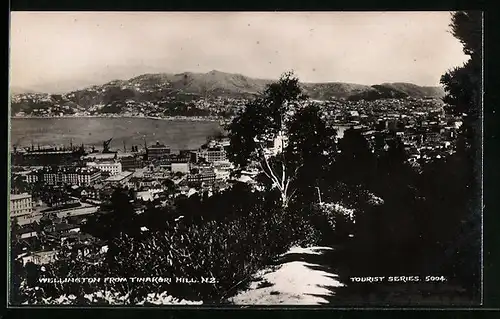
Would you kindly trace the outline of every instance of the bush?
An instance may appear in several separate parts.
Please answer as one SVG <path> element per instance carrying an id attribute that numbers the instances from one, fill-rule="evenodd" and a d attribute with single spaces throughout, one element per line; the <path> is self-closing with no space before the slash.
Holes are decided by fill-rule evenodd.
<path id="1" fill-rule="evenodd" d="M 355 209 L 350 209 L 338 203 L 322 203 L 314 207 L 317 217 L 319 225 L 322 225 L 321 230 L 322 242 L 327 245 L 344 243 L 354 233 L 355 215 Z"/>
<path id="2" fill-rule="evenodd" d="M 169 284 L 136 283 L 85 285 L 69 284 L 62 286 L 55 284 L 44 286 L 42 296 L 53 300 L 63 295 L 73 295 L 81 302 L 86 303 L 84 296 L 99 291 L 109 291 L 114 295 L 122 297 L 127 296 L 125 303 L 136 304 L 147 299 L 148 294 L 168 292 L 169 296 L 181 299 L 200 301 L 204 303 L 220 303 L 235 294 L 247 285 L 253 274 L 295 245 L 305 246 L 319 243 L 321 233 L 314 223 L 311 210 L 282 209 L 278 193 L 256 192 L 244 187 L 219 194 L 215 204 L 209 200 L 197 202 L 196 207 L 201 213 L 196 215 L 204 218 L 185 218 L 177 221 L 173 218 L 155 219 L 155 223 L 164 222 L 164 227 L 151 228 L 151 232 L 139 236 L 136 232 L 128 233 L 129 227 L 121 227 L 121 232 L 109 239 L 109 248 L 106 261 L 100 264 L 90 265 L 83 260 L 61 260 L 50 266 L 47 271 L 55 277 L 157 277 L 171 278 L 173 282 Z M 215 278 L 215 283 L 176 283 L 175 278 L 195 279 L 201 282 L 201 278 Z M 229 214 L 207 214 L 218 207 Z M 192 207 L 188 202 L 184 207 Z M 123 220 L 119 223 L 131 224 Z M 136 227 L 144 226 L 136 223 Z M 110 216 L 109 221 L 115 220 Z"/>

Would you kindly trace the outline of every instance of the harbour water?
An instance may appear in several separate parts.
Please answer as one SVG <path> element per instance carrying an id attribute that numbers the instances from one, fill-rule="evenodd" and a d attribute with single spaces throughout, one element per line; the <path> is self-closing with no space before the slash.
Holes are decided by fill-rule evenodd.
<path id="1" fill-rule="evenodd" d="M 33 145 L 48 146 L 77 145 L 86 144 L 84 145 L 101 147 L 103 141 L 113 138 L 110 145 L 111 150 L 123 150 L 124 146 L 129 149 L 134 145 L 141 146 L 145 143 L 151 145 L 157 141 L 169 146 L 174 152 L 183 149 L 195 149 L 206 142 L 208 138 L 222 132 L 222 128 L 217 121 L 162 120 L 143 118 L 12 118 L 11 123 L 11 135 L 10 140 L 12 146 L 25 147 Z"/>

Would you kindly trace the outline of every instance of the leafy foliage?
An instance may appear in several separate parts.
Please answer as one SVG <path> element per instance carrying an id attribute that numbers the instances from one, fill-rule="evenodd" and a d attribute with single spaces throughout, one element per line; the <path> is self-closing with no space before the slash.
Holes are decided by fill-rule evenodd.
<path id="1" fill-rule="evenodd" d="M 480 129 L 478 121 L 480 116 L 482 72 L 481 70 L 482 52 L 482 13 L 479 11 L 460 11 L 453 14 L 451 23 L 452 33 L 463 44 L 463 52 L 471 58 L 462 66 L 456 67 L 444 74 L 441 78 L 441 83 L 444 86 L 446 94 L 444 100 L 448 105 L 447 112 L 456 115 L 463 115 L 462 133 L 459 137 L 462 141 L 464 147 L 472 147 L 474 152 L 479 147 L 478 140 Z"/>
<path id="2" fill-rule="evenodd" d="M 481 93 L 482 75 L 481 67 L 482 55 L 482 11 L 461 11 L 453 13 L 451 26 L 453 35 L 462 43 L 464 53 L 470 57 L 464 65 L 451 70 L 441 77 L 441 82 L 445 88 L 447 94 L 445 100 L 449 105 L 448 112 L 454 114 L 463 114 L 463 122 L 458 140 L 457 152 L 447 163 L 441 173 L 451 181 L 448 187 L 449 196 L 445 199 L 453 198 L 449 204 L 453 207 L 454 215 L 448 219 L 452 229 L 459 229 L 458 234 L 447 241 L 455 243 L 450 246 L 445 256 L 448 271 L 452 272 L 466 279 L 466 283 L 477 290 L 480 284 L 480 240 L 481 225 L 480 188 L 481 190 L 480 173 L 477 169 L 477 163 L 481 149 L 480 136 Z"/>
<path id="3" fill-rule="evenodd" d="M 39 294 L 45 298 L 57 298 L 62 295 L 73 295 L 78 298 L 101 291 L 128 297 L 123 302 L 134 304 L 139 303 L 152 293 L 161 293 L 165 291 L 177 298 L 214 303 L 219 303 L 245 286 L 256 271 L 267 265 L 277 256 L 283 253 L 293 244 L 306 245 L 317 243 L 320 235 L 307 215 L 291 210 L 282 210 L 279 192 L 257 192 L 245 185 L 236 184 L 233 188 L 203 200 L 191 197 L 169 214 L 150 208 L 142 215 L 127 214 L 125 202 L 129 200 L 122 190 L 117 190 L 113 195 L 113 201 L 122 209 L 110 212 L 99 219 L 98 223 L 102 230 L 93 233 L 108 241 L 109 248 L 105 261 L 96 263 L 66 251 L 61 252 L 59 261 L 47 267 L 44 276 L 67 277 L 149 277 L 153 276 L 170 277 L 174 281 L 170 284 L 132 283 L 86 285 L 76 284 L 47 284 Z M 183 284 L 175 282 L 175 278 L 194 278 L 200 281 L 200 277 L 217 279 L 215 283 L 203 283 Z M 37 286 L 37 278 L 42 275 L 36 266 L 31 273 L 30 290 Z M 204 214 L 186 215 L 194 206 Z M 135 231 L 144 225 L 151 231 L 141 234 Z M 185 219 L 172 218 L 186 213 Z M 218 207 L 223 212 L 211 215 L 207 212 L 217 212 Z M 117 225 L 118 231 L 111 231 L 111 225 Z"/>
<path id="4" fill-rule="evenodd" d="M 347 263 L 343 275 L 388 275 L 396 273 L 419 274 L 437 273 L 446 276 L 450 283 L 463 287 L 469 296 L 477 298 L 480 284 L 480 224 L 479 187 L 476 154 L 480 150 L 478 122 L 480 111 L 480 86 L 481 82 L 480 63 L 481 50 L 480 45 L 481 13 L 471 12 L 458 12 L 453 14 L 452 25 L 453 34 L 464 44 L 464 52 L 471 57 L 465 65 L 449 71 L 441 79 L 447 94 L 444 100 L 448 104 L 446 112 L 463 117 L 462 131 L 458 139 L 457 152 L 444 159 L 437 159 L 424 165 L 417 171 L 408 165 L 403 145 L 396 138 L 388 142 L 389 149 L 385 152 L 382 141 L 376 141 L 373 155 L 360 133 L 348 130 L 339 144 L 340 152 L 333 170 L 341 182 L 331 190 L 335 197 L 346 193 L 350 195 L 344 198 L 356 211 L 356 220 L 353 239 L 348 243 L 344 251 Z M 377 205 L 363 195 L 364 191 L 382 199 Z"/>
<path id="5" fill-rule="evenodd" d="M 305 194 L 314 183 L 314 179 L 319 177 L 333 155 L 335 131 L 327 127 L 321 117 L 319 108 L 315 106 L 307 106 L 305 102 L 307 97 L 302 91 L 297 78 L 289 71 L 283 74 L 278 82 L 270 84 L 261 96 L 250 102 L 242 113 L 233 120 L 228 129 L 231 144 L 228 150 L 230 160 L 240 167 L 244 167 L 253 161 L 259 163 L 264 175 L 270 179 L 273 186 L 281 192 L 282 204 L 286 208 L 296 193 Z M 300 191 L 299 185 L 304 185 Z"/>

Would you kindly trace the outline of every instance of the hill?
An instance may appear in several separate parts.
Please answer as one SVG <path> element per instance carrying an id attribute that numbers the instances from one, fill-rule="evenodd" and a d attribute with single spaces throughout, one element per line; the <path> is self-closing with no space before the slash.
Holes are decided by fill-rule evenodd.
<path id="1" fill-rule="evenodd" d="M 373 87 L 365 85 L 337 82 L 332 82 L 328 83 L 306 83 L 302 84 L 302 86 L 307 95 L 314 99 L 320 100 L 337 99 L 347 99 L 351 97 L 356 95 L 363 94 L 376 91 Z"/>
<path id="2" fill-rule="evenodd" d="M 113 110 L 122 108 L 114 106 L 128 103 L 165 105 L 177 101 L 183 102 L 197 100 L 201 98 L 211 99 L 220 97 L 227 98 L 250 98 L 261 93 L 272 80 L 256 79 L 239 74 L 227 73 L 214 70 L 206 73 L 185 72 L 177 74 L 160 73 L 156 74 L 145 74 L 126 80 L 116 80 L 100 85 L 94 85 L 78 90 L 63 94 L 52 94 L 48 95 L 25 92 L 18 94 L 12 87 L 13 103 L 13 112 L 26 111 L 35 108 L 46 108 L 52 103 L 73 109 L 86 110 L 98 105 L 105 106 L 111 106 Z M 371 100 L 387 98 L 403 98 L 407 97 L 424 98 L 440 98 L 445 94 L 441 87 L 424 87 L 408 83 L 385 83 L 372 86 L 348 83 L 332 82 L 330 83 L 303 83 L 302 86 L 306 94 L 313 99 L 321 100 L 336 99 L 361 100 Z"/>
<path id="3" fill-rule="evenodd" d="M 142 87 L 155 86 L 162 86 L 176 92 L 180 92 L 194 94 L 203 96 L 244 95 L 248 94 L 251 95 L 261 92 L 270 81 L 250 78 L 239 74 L 232 74 L 213 70 L 207 73 L 198 73 L 186 72 L 178 74 L 147 74 L 128 80 L 129 85 Z"/>
<path id="4" fill-rule="evenodd" d="M 443 88 L 439 87 L 419 86 L 414 84 L 408 83 L 385 83 L 380 85 L 386 88 L 405 93 L 409 96 L 419 98 L 434 97 L 443 98 L 445 93 Z"/>
<path id="5" fill-rule="evenodd" d="M 24 94 L 37 93 L 36 90 L 31 89 L 22 87 L 15 86 L 11 86 L 13 87 L 10 87 L 10 94 L 13 95 L 19 95 Z"/>
<path id="6" fill-rule="evenodd" d="M 440 87 L 424 87 L 409 83 L 383 83 L 383 84 L 371 86 L 372 90 L 368 90 L 351 95 L 347 98 L 350 100 L 372 100 L 388 98 L 404 98 L 408 97 L 419 98 L 442 98 L 445 94 L 444 90 Z"/>

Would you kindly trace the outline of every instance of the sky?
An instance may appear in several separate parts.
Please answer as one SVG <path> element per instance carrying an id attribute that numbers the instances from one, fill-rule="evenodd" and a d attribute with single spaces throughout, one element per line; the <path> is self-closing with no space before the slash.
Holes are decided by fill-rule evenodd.
<path id="1" fill-rule="evenodd" d="M 116 79 L 126 79 L 146 73 L 208 72 L 212 70 L 241 74 L 255 78 L 276 79 L 285 71 L 293 70 L 302 82 L 344 82 L 370 85 L 388 82 L 408 82 L 428 86 L 439 85 L 440 76 L 449 69 L 466 61 L 461 45 L 449 32 L 450 12 L 267 12 L 212 12 L 208 13 L 152 12 L 11 12 L 10 67 L 11 87 L 40 88 L 53 91 L 74 89 L 93 84 L 100 84 Z"/>

